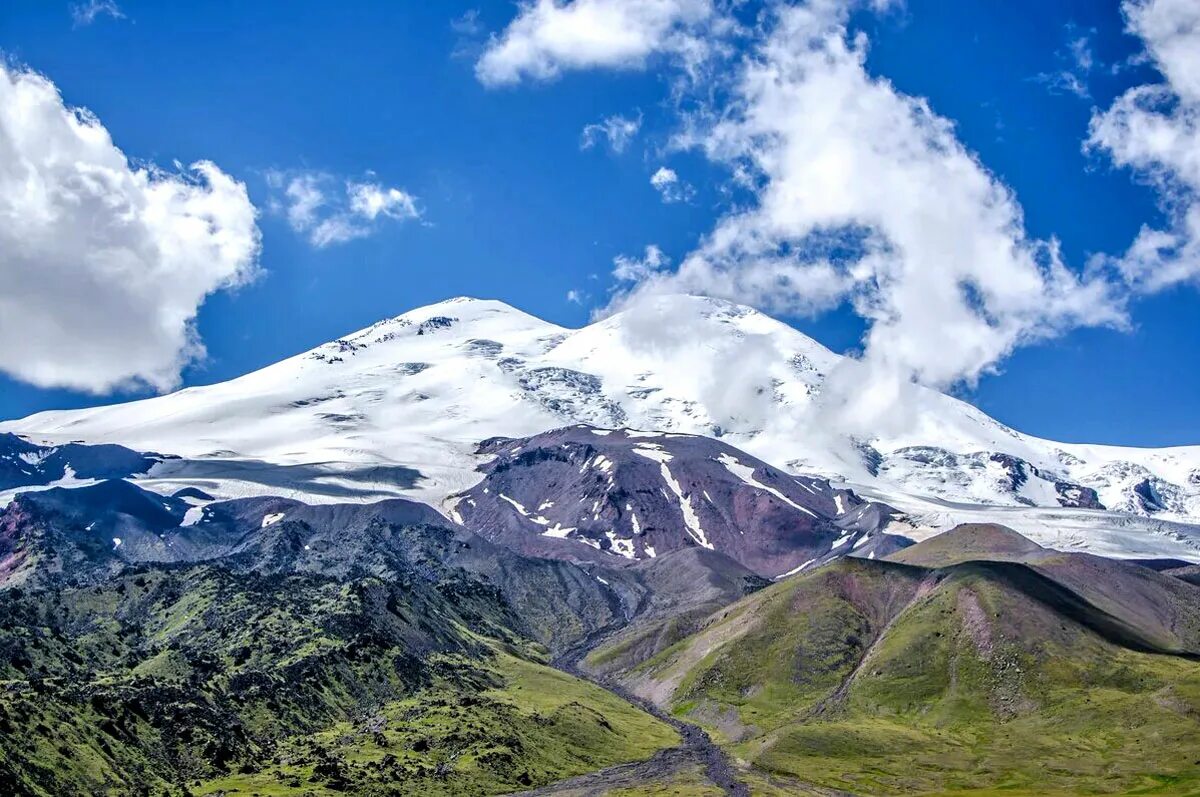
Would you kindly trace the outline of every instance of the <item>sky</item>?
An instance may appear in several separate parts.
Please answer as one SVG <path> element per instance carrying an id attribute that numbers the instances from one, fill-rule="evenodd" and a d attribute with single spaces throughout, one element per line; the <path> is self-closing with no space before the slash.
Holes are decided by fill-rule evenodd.
<path id="1" fill-rule="evenodd" d="M 0 15 L 0 418 L 111 402 L 231 378 L 415 307 L 460 295 L 497 298 L 554 323 L 577 327 L 659 291 L 703 293 L 755 305 L 864 364 L 865 379 L 845 388 L 845 411 L 867 426 L 887 417 L 890 384 L 914 381 L 954 393 L 1021 431 L 1058 440 L 1153 446 L 1199 443 L 1200 177 L 1200 12 L 1190 0 L 1043 3 L 659 0 L 294 4 L 87 2 L 8 0 Z"/>

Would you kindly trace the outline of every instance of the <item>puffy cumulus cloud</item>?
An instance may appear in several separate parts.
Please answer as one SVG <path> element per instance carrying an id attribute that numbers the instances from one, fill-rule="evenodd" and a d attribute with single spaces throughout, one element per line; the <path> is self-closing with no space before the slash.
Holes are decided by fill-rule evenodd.
<path id="1" fill-rule="evenodd" d="M 1122 5 L 1130 33 L 1140 36 L 1165 82 L 1134 87 L 1116 99 L 1110 108 L 1093 114 L 1086 146 L 1093 151 L 1107 153 L 1117 165 L 1133 169 L 1157 189 L 1170 224 L 1163 230 L 1144 225 L 1129 249 L 1121 257 L 1107 258 L 1137 291 L 1151 292 L 1184 282 L 1200 282 L 1200 5 L 1192 0 L 1128 0 Z"/>
<path id="2" fill-rule="evenodd" d="M 517 16 L 500 35 L 492 38 L 476 65 L 476 75 L 484 84 L 493 86 L 518 83 L 524 78 L 543 80 L 552 79 L 565 70 L 600 67 L 611 68 L 636 68 L 642 66 L 649 56 L 660 53 L 672 54 L 692 63 L 702 59 L 707 49 L 705 39 L 697 34 L 697 29 L 715 16 L 712 0 L 530 0 L 521 4 Z"/>
<path id="3" fill-rule="evenodd" d="M 592 148 L 602 140 L 606 140 L 611 151 L 618 154 L 622 153 L 639 132 L 642 122 L 642 115 L 640 110 L 636 118 L 628 118 L 621 115 L 614 115 L 607 117 L 600 122 L 586 125 L 581 133 L 580 148 L 586 150 Z"/>
<path id="4" fill-rule="evenodd" d="M 690 201 L 695 195 L 694 189 L 689 183 L 682 181 L 674 170 L 667 167 L 661 167 L 650 177 L 650 183 L 659 194 L 664 203 L 670 204 Z"/>
<path id="5" fill-rule="evenodd" d="M 616 296 L 614 306 L 622 308 L 646 293 L 688 292 L 719 296 L 783 314 L 822 312 L 847 301 L 868 323 L 862 360 L 841 404 L 862 393 L 885 395 L 913 381 L 940 388 L 972 382 L 1020 346 L 1080 325 L 1119 324 L 1125 320 L 1120 300 L 1101 276 L 1083 277 L 1063 264 L 1056 242 L 1032 240 L 1024 233 L 1021 209 L 1013 194 L 956 139 L 952 123 L 934 113 L 925 100 L 902 94 L 889 82 L 866 71 L 867 38 L 847 30 L 847 4 L 821 0 L 798 6 L 778 5 L 761 38 L 720 93 L 728 99 L 707 113 L 690 116 L 679 141 L 732 168 L 736 180 L 753 195 L 748 206 L 727 213 L 675 271 L 654 269 Z M 879 419 L 862 418 L 867 429 Z"/>
<path id="6" fill-rule="evenodd" d="M 163 391 L 177 385 L 182 367 L 205 353 L 193 325 L 198 308 L 210 293 L 244 283 L 255 275 L 260 242 L 255 210 L 243 185 L 206 160 L 171 173 L 149 165 L 132 165 L 98 119 L 86 110 L 67 107 L 54 84 L 43 75 L 0 63 L 0 300 L 0 370 L 40 387 L 63 387 L 96 393 L 143 386 Z"/>
<path id="7" fill-rule="evenodd" d="M 337 180 L 331 175 L 319 172 L 288 172 L 272 171 L 267 174 L 267 183 L 277 192 L 271 203 L 273 209 L 284 214 L 293 230 L 303 235 L 314 246 L 320 248 L 365 237 L 377 230 L 379 220 L 388 219 L 398 221 L 420 219 L 422 215 L 415 196 L 399 188 L 387 187 L 372 181 Z"/>

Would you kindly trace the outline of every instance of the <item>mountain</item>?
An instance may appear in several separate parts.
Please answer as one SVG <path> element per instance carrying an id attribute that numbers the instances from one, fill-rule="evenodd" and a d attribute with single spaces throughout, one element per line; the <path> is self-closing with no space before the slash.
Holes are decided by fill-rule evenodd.
<path id="1" fill-rule="evenodd" d="M 906 411 L 874 431 L 840 432 L 823 405 L 831 375 L 854 376 L 854 365 L 794 329 L 746 307 L 698 297 L 661 296 L 580 329 L 559 328 L 495 301 L 456 299 L 405 313 L 232 381 L 108 407 L 38 414 L 0 426 L 37 444 L 108 443 L 181 455 L 153 466 L 144 484 L 166 495 L 189 485 L 221 497 L 281 495 L 311 502 L 367 501 L 399 495 L 434 503 L 469 489 L 479 480 L 479 442 L 494 437 L 523 438 L 576 423 L 717 438 L 789 473 L 809 473 L 851 485 L 858 495 L 900 508 L 926 535 L 965 521 L 999 521 L 1052 546 L 1147 558 L 1200 558 L 1200 448 L 1140 449 L 1058 443 L 1020 434 L 958 399 L 915 387 L 896 400 Z"/>
<path id="2" fill-rule="evenodd" d="M 600 633 L 640 618 L 687 610 L 699 603 L 721 605 L 769 583 L 726 554 L 705 548 L 668 551 L 641 566 L 616 555 L 596 561 L 566 561 L 563 557 L 527 555 L 491 542 L 423 504 L 399 498 L 370 503 L 308 505 L 291 499 L 263 497 L 222 501 L 160 496 L 121 479 L 83 487 L 49 489 L 20 495 L 0 511 L 0 589 L 37 589 L 60 583 L 78 587 L 103 583 L 132 567 L 214 564 L 236 573 L 264 576 L 309 574 L 343 581 L 374 578 L 416 589 L 427 582 L 449 589 L 465 583 L 484 587 L 510 608 L 509 625 L 556 656 Z"/>
<path id="3" fill-rule="evenodd" d="M 11 433 L 0 433 L 0 495 L 13 492 L 17 488 L 55 484 L 60 485 L 80 484 L 103 479 L 116 479 L 145 473 L 165 458 L 160 455 L 140 453 L 118 445 L 84 445 L 75 443 L 53 446 L 37 445 Z"/>
<path id="4" fill-rule="evenodd" d="M 1020 563 L 1037 574 L 1051 580 L 1086 601 L 1096 614 L 1103 613 L 1111 624 L 1113 635 L 1121 635 L 1129 646 L 1200 657 L 1200 590 L 1167 572 L 1157 572 L 1152 568 L 1078 552 L 1060 552 L 1041 547 L 1008 528 L 989 524 L 969 524 L 888 556 L 889 561 L 934 568 L 943 568 L 971 562 Z"/>
<path id="5" fill-rule="evenodd" d="M 531 554 L 620 564 L 655 558 L 662 554 L 694 546 L 721 552 L 763 576 L 778 577 L 847 553 L 864 556 L 889 553 L 909 542 L 894 532 L 907 528 L 889 506 L 864 501 L 850 490 L 833 488 L 827 480 L 789 475 L 720 441 L 700 436 L 600 429 L 580 424 L 521 439 L 496 438 L 483 442 L 477 453 L 489 458 L 481 467 L 482 481 L 448 501 L 451 514 L 463 524 L 490 539 Z"/>
<path id="6" fill-rule="evenodd" d="M 653 586 L 605 569 L 584 569 L 566 562 L 528 558 L 492 544 L 448 520 L 426 505 L 398 499 L 369 504 L 308 506 L 292 500 L 273 498 L 240 499 L 192 507 L 182 499 L 161 497 L 128 482 L 115 480 L 76 489 L 57 488 L 21 495 L 0 512 L 0 587 L 38 587 L 60 582 L 76 585 L 101 583 L 131 565 L 215 562 L 230 570 L 266 575 L 303 573 L 344 580 L 372 577 L 406 584 L 479 582 L 511 607 L 510 625 L 554 651 L 576 643 L 592 632 L 622 620 Z"/>
<path id="7" fill-rule="evenodd" d="M 688 770 L 690 749 L 669 725 L 605 690 L 548 667 L 549 656 L 576 658 L 602 637 L 634 621 L 668 618 L 683 625 L 770 583 L 722 553 L 698 546 L 667 552 L 648 561 L 612 567 L 525 556 L 492 544 L 420 503 L 404 500 L 310 506 L 290 499 L 266 497 L 218 501 L 192 488 L 166 498 L 122 479 L 73 488 L 52 487 L 19 495 L 0 511 L 0 776 L 0 790 L 12 795 L 112 794 L 506 793 L 649 757 L 661 749 L 667 760 L 645 766 Z"/>
<path id="8" fill-rule="evenodd" d="M 512 609 L 492 590 L 469 579 L 451 582 L 366 577 L 337 579 L 310 573 L 262 575 L 205 565 L 136 567 L 97 584 L 76 587 L 64 582 L 5 592 L 0 611 L 0 791 L 13 797 L 100 794 L 426 794 L 507 793 L 648 756 L 679 741 L 671 727 L 601 689 L 548 667 L 535 646 L 511 627 Z"/>
<path id="9" fill-rule="evenodd" d="M 1200 785 L 1200 763 L 1193 752 L 1200 733 L 1200 657 L 1195 628 L 1200 588 L 1135 564 L 1046 551 L 1008 529 L 980 526 L 959 528 L 894 554 L 895 561 L 846 558 L 786 579 L 691 623 L 692 631 L 657 640 L 642 627 L 618 632 L 601 643 L 582 663 L 587 671 L 706 728 L 735 758 L 749 763 L 743 780 L 764 793 L 1092 793 L 1193 793 Z"/>

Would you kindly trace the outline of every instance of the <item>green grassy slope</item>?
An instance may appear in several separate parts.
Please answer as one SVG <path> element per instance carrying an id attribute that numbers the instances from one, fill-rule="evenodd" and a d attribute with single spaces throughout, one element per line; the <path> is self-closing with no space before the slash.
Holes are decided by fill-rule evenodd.
<path id="1" fill-rule="evenodd" d="M 509 630 L 512 612 L 491 589 L 465 578 L 387 583 L 374 578 L 340 581 L 321 576 L 235 574 L 210 565 L 132 571 L 99 585 L 8 591 L 0 605 L 0 793 L 17 795 L 230 793 L 301 794 L 348 790 L 359 793 L 499 793 L 650 755 L 678 738 L 671 728 L 598 688 L 540 664 L 540 650 Z"/>
<path id="2" fill-rule="evenodd" d="M 882 562 L 845 559 L 813 573 L 781 582 L 712 615 L 700 631 L 643 660 L 630 645 L 601 648 L 588 661 L 615 673 L 630 688 L 703 725 L 751 769 L 747 779 L 759 793 L 804 793 L 812 787 L 863 793 L 1195 793 L 1200 791 L 1200 664 L 1186 658 L 1131 649 L 1104 624 L 1103 613 L 1085 614 L 1086 601 L 1072 607 L 1059 586 L 1026 569 L 1019 577 L 999 566 L 966 562 L 939 570 Z"/>

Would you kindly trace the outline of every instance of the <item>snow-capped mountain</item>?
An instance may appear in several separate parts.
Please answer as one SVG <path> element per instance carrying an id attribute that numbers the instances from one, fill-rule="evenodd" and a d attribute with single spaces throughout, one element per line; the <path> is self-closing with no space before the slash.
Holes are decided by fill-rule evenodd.
<path id="1" fill-rule="evenodd" d="M 860 486 L 911 512 L 919 524 L 953 513 L 1016 509 L 1003 521 L 1023 531 L 1021 510 L 1040 507 L 1078 520 L 1087 529 L 1132 524 L 1125 555 L 1200 556 L 1200 532 L 1190 524 L 1200 517 L 1200 447 L 1141 449 L 1057 443 L 1018 433 L 958 399 L 918 387 L 903 397 L 906 423 L 876 434 L 848 436 L 829 426 L 820 402 L 831 373 L 854 365 L 796 330 L 749 308 L 706 298 L 663 295 L 580 329 L 559 328 L 497 301 L 455 299 L 403 314 L 237 379 L 136 402 L 83 410 L 41 413 L 0 426 L 39 442 L 108 442 L 184 456 L 154 466 L 146 483 L 161 493 L 192 485 L 221 497 L 270 493 L 318 501 L 367 500 L 397 494 L 438 504 L 480 481 L 478 442 L 497 436 L 519 438 L 576 423 L 708 436 L 720 439 L 790 473 L 808 473 Z M 1150 537 L 1145 545 L 1135 542 L 1144 530 Z"/>

